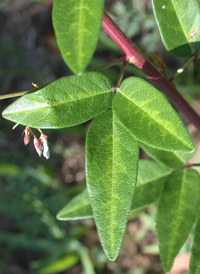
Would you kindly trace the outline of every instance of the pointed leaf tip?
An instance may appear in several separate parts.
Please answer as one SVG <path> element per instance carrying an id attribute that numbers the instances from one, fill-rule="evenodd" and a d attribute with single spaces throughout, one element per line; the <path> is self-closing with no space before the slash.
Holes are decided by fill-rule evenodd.
<path id="1" fill-rule="evenodd" d="M 173 169 L 182 167 L 184 163 L 185 163 L 190 159 L 191 159 L 194 153 L 194 152 L 185 153 L 181 152 L 172 152 L 161 150 L 156 149 L 141 143 L 141 147 L 149 156 L 158 161 L 164 165 L 170 168 L 174 168 Z"/>
<path id="2" fill-rule="evenodd" d="M 103 0 L 75 0 L 53 0 L 53 25 L 54 27 L 58 45 L 62 55 L 63 59 L 73 72 L 77 74 L 83 72 L 88 64 L 95 50 L 97 44 L 99 33 L 101 28 L 103 13 Z"/>
<path id="3" fill-rule="evenodd" d="M 14 122 L 24 125 L 28 125 L 33 128 L 63 128 L 77 125 L 87 121 L 99 114 L 105 111 L 111 106 L 113 95 L 111 82 L 107 77 L 100 73 L 94 72 L 83 73 L 81 76 L 74 75 L 74 76 L 63 77 L 57 80 L 37 91 L 33 93 L 25 95 L 18 99 L 4 110 L 3 117 Z"/>
<path id="4" fill-rule="evenodd" d="M 87 189 L 84 190 L 84 191 L 73 198 L 57 215 L 57 219 L 62 220 L 73 220 L 78 219 L 89 218 L 93 217 L 93 215 Z"/>
<path id="5" fill-rule="evenodd" d="M 195 148 L 194 144 L 187 130 L 175 111 L 162 93 L 160 92 L 153 86 L 141 78 L 135 77 L 130 77 L 123 81 L 119 92 L 116 93 L 113 100 L 113 110 L 117 117 L 137 140 L 151 147 L 163 150 L 175 152 L 179 151 L 182 152 L 193 152 Z"/>
<path id="6" fill-rule="evenodd" d="M 136 183 L 138 161 L 139 155 L 139 148 L 138 143 L 132 136 L 123 126 L 113 113 L 112 110 L 108 110 L 108 111 L 97 117 L 95 119 L 88 130 L 86 142 L 86 172 L 87 176 L 86 180 L 94 217 L 101 243 L 104 250 L 109 260 L 115 260 L 119 252 L 125 231 L 127 221 L 130 210 Z"/>

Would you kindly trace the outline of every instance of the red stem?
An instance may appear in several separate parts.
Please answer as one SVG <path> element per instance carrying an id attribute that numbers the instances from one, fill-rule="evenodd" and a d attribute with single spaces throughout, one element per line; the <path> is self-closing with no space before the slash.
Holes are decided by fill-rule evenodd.
<path id="1" fill-rule="evenodd" d="M 131 40 L 126 37 L 125 35 L 112 20 L 106 13 L 104 13 L 103 24 L 103 28 L 116 44 L 120 47 L 127 57 L 127 59 L 137 67 L 143 71 L 148 78 L 152 80 L 156 87 L 160 89 L 163 93 L 169 97 L 169 98 L 185 115 L 196 127 L 196 128 L 200 130 L 200 118 L 198 115 L 190 106 L 180 94 L 173 83 L 168 80 L 161 72 L 157 70 L 154 66 L 143 54 L 134 44 Z"/>

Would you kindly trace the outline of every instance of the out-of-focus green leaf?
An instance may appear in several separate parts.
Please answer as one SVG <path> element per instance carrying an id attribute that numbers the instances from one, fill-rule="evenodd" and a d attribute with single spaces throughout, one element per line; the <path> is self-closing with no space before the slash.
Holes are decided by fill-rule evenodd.
<path id="1" fill-rule="evenodd" d="M 154 245 L 144 246 L 142 249 L 142 253 L 143 253 L 146 254 L 144 253 L 149 254 L 158 255 L 159 253 L 158 245 L 156 244 Z"/>
<path id="2" fill-rule="evenodd" d="M 91 260 L 89 254 L 89 250 L 87 248 L 83 247 L 82 247 L 79 252 L 81 261 L 83 266 L 84 272 L 84 273 L 91 274 L 95 274 L 95 272 L 92 261 Z"/>
<path id="3" fill-rule="evenodd" d="M 31 238 L 22 233 L 16 233 L 6 232 L 2 231 L 0 234 L 0 243 L 5 243 L 11 247 L 20 247 L 26 249 L 31 249 L 29 250 L 44 252 L 51 253 L 53 249 L 57 247 L 56 242 L 52 240 L 48 240 L 43 238 Z"/>
<path id="4" fill-rule="evenodd" d="M 168 1 L 153 0 L 153 6 L 154 12 L 159 29 L 163 42 L 167 50 L 174 54 L 178 56 L 183 57 L 190 55 L 193 49 L 197 49 L 199 45 L 200 39 L 200 6 L 198 0 L 166 0 Z"/>
<path id="5" fill-rule="evenodd" d="M 199 174 L 195 170 L 189 169 L 180 169 L 173 172 L 168 178 L 165 184 L 164 189 L 161 195 L 158 206 L 156 217 L 156 232 L 159 245 L 160 255 L 163 268 L 165 272 L 169 272 L 173 264 L 174 260 L 180 249 L 186 240 L 192 228 L 195 221 L 196 216 L 199 205 L 200 195 L 200 181 Z"/>
<path id="6" fill-rule="evenodd" d="M 154 161 L 148 160 L 139 160 L 138 178 L 137 185 L 131 208 L 132 211 L 137 210 L 145 207 L 156 202 L 159 198 L 165 181 L 170 173 L 170 170 L 162 165 Z M 57 218 L 60 220 L 74 220 L 79 219 L 92 218 L 93 216 L 90 199 L 86 188 L 85 190 L 76 196 L 58 213 Z"/>
<path id="7" fill-rule="evenodd" d="M 132 136 L 123 126 L 113 113 L 111 109 L 105 113 L 95 118 L 95 119 L 89 129 L 86 142 L 86 177 L 88 192 L 90 197 L 95 221 L 102 246 L 109 260 L 115 260 L 119 252 L 119 249 L 122 243 L 128 217 L 130 210 L 136 183 L 137 171 L 139 155 L 139 150 L 138 143 Z"/>
<path id="8" fill-rule="evenodd" d="M 194 234 L 193 243 L 191 251 L 191 256 L 190 261 L 189 270 L 188 274 L 199 274 L 200 272 L 200 206 L 199 208 L 197 218 L 196 217 L 196 222 L 194 230 Z"/>
<path id="9" fill-rule="evenodd" d="M 117 117 L 136 139 L 145 144 L 155 148 L 170 151 L 193 152 L 195 148 L 193 142 L 184 125 L 165 97 L 154 87 L 141 78 L 131 77 L 124 80 L 119 90 L 115 95 L 113 101 L 113 109 Z"/>
<path id="10" fill-rule="evenodd" d="M 79 256 L 77 255 L 67 255 L 61 258 L 49 265 L 45 267 L 39 271 L 39 274 L 52 274 L 57 273 L 63 271 L 64 271 L 75 265 L 79 262 Z"/>
<path id="11" fill-rule="evenodd" d="M 75 0 L 53 0 L 53 23 L 57 40 L 58 45 L 60 49 L 63 59 L 74 73 L 79 73 L 84 71 L 90 60 L 95 50 L 102 22 L 103 10 L 103 0 Z"/>
<path id="12" fill-rule="evenodd" d="M 63 266 L 64 268 L 68 266 L 66 265 L 65 264 L 65 257 L 68 257 L 67 256 L 63 256 L 63 254 L 66 255 L 67 254 L 71 256 L 72 254 L 72 261 L 73 263 L 73 258 L 74 256 L 78 256 L 79 260 L 81 259 L 81 253 L 83 249 L 86 249 L 78 241 L 70 237 L 68 240 L 65 236 L 65 238 L 61 240 L 61 242 L 56 241 L 54 245 L 48 250 L 49 256 L 42 259 L 31 262 L 30 266 L 33 272 L 36 273 L 40 273 L 40 271 L 51 271 L 53 265 L 53 269 L 58 268 Z M 67 258 L 66 263 L 67 264 L 71 262 L 70 257 L 68 261 L 68 258 Z"/>
<path id="13" fill-rule="evenodd" d="M 16 175 L 20 173 L 21 169 L 20 167 L 14 164 L 10 163 L 0 163 L 0 175 Z"/>
<path id="14" fill-rule="evenodd" d="M 61 79 L 55 81 L 34 93 L 28 94 L 17 100 L 3 111 L 3 117 L 17 123 L 35 128 L 59 128 L 68 127 L 80 124 L 107 110 L 110 106 L 113 98 L 112 85 L 109 79 L 100 73 L 94 72 L 89 72 L 79 76 L 72 76 L 60 78 Z"/>
<path id="15" fill-rule="evenodd" d="M 160 150 L 153 148 L 141 143 L 140 145 L 143 150 L 150 156 L 154 159 L 158 161 L 166 166 L 170 168 L 177 168 L 181 167 L 185 163 L 192 157 L 194 153 L 193 152 L 189 153 L 177 152 L 171 152 Z"/>
<path id="16" fill-rule="evenodd" d="M 200 58 L 197 59 L 197 65 L 196 63 L 197 68 L 197 72 L 199 76 L 200 74 Z"/>

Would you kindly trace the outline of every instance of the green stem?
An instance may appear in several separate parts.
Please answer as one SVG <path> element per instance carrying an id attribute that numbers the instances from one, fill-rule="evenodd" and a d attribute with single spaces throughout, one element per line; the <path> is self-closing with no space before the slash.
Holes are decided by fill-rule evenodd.
<path id="1" fill-rule="evenodd" d="M 0 100 L 11 98 L 22 96 L 26 94 L 35 92 L 41 89 L 47 85 L 50 83 L 48 83 L 40 86 L 38 86 L 38 87 L 31 90 L 18 92 L 16 93 L 7 94 L 3 95 L 0 95 Z"/>
<path id="2" fill-rule="evenodd" d="M 177 70 L 173 77 L 172 76 L 170 80 L 172 81 L 178 77 L 185 69 L 189 64 L 197 58 L 197 55 L 195 54 L 193 55 L 184 63 L 182 67 Z"/>
<path id="3" fill-rule="evenodd" d="M 117 87 L 120 87 L 121 84 L 123 79 L 126 68 L 129 64 L 129 62 L 127 61 L 125 61 L 122 66 L 119 74 L 117 83 Z"/>
<path id="4" fill-rule="evenodd" d="M 32 93 L 44 87 L 50 83 L 48 83 L 43 85 L 42 85 L 31 90 L 25 91 L 14 93 L 2 95 L 0 95 L 0 100 L 11 98 L 22 96 L 29 93 Z M 88 72 L 91 71 L 100 71 L 108 68 L 120 63 L 124 62 L 126 59 L 125 57 L 121 57 L 121 58 L 111 61 L 105 64 L 92 69 L 87 70 Z"/>
<path id="5" fill-rule="evenodd" d="M 125 57 L 121 57 L 121 58 L 111 61 L 103 65 L 87 70 L 87 72 L 94 71 L 101 71 L 113 66 L 119 63 L 121 63 L 125 61 L 126 59 Z"/>

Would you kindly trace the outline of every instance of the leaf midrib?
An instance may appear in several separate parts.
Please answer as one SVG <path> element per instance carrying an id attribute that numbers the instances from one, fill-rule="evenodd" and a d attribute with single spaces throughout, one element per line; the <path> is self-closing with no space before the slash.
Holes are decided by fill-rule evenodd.
<path id="1" fill-rule="evenodd" d="M 129 99 L 127 100 L 129 101 L 135 105 L 140 109 L 155 122 L 162 128 L 169 133 L 171 133 L 169 134 L 173 136 L 177 139 L 180 140 L 182 144 L 183 144 L 189 148 L 187 144 L 185 144 L 182 140 L 178 138 L 179 137 L 175 135 L 161 124 L 151 116 L 149 114 L 133 101 L 132 101 L 130 97 L 126 96 L 121 90 L 119 91 L 125 98 Z M 138 140 L 140 141 L 139 138 Z"/>
<path id="2" fill-rule="evenodd" d="M 110 236 L 111 244 L 111 254 L 113 254 L 113 250 L 114 244 L 112 239 L 113 231 L 113 183 L 114 185 L 113 179 L 114 169 L 113 171 L 114 167 L 114 140 L 115 140 L 114 133 L 114 125 L 115 127 L 114 118 L 114 114 L 112 111 L 112 176 L 111 183 L 112 181 L 111 190 L 111 205 L 110 209 L 111 213 L 111 232 Z"/>
<path id="3" fill-rule="evenodd" d="M 176 9 L 175 4 L 173 1 L 174 0 L 171 0 L 172 5 L 176 14 L 176 16 L 179 22 L 185 36 L 187 41 L 189 42 L 188 38 L 187 33 L 181 20 L 181 16 L 178 16 L 178 13 Z M 191 44 L 190 46 L 190 42 L 189 44 L 189 45 L 192 50 Z"/>
<path id="4" fill-rule="evenodd" d="M 73 102 L 79 101 L 93 97 L 98 96 L 103 94 L 108 93 L 112 90 L 111 89 L 104 92 L 98 93 L 97 93 L 93 95 L 83 97 L 75 100 L 65 101 L 64 103 L 60 102 L 52 105 L 49 105 L 41 107 L 35 108 L 31 108 L 31 110 L 27 109 L 28 110 L 23 110 L 12 112 L 5 113 L 4 115 L 7 115 L 17 113 L 30 112 L 35 110 L 39 110 L 37 109 L 41 110 L 47 108 L 51 108 L 55 106 L 63 105 Z M 49 100 L 47 99 L 46 99 L 44 100 Z"/>
<path id="5" fill-rule="evenodd" d="M 176 212 L 177 212 L 176 217 L 177 215 L 177 219 L 175 221 L 175 225 L 172 225 L 175 227 L 174 232 L 172 238 L 172 240 L 171 249 L 169 244 L 169 249 L 167 253 L 168 254 L 167 259 L 168 257 L 167 261 L 169 265 L 170 259 L 170 258 L 173 254 L 174 247 L 176 243 L 174 239 L 174 235 L 180 235 L 178 234 L 177 233 L 179 225 L 178 221 L 179 219 L 179 214 L 181 210 L 181 209 L 180 205 L 183 203 L 181 203 L 183 195 L 185 183 L 186 181 L 186 171 L 184 168 L 183 173 L 182 180 L 181 189 L 178 201 L 178 208 Z"/>
<path id="6" fill-rule="evenodd" d="M 80 0 L 79 12 L 79 16 L 78 31 L 78 40 L 77 38 L 78 44 L 78 53 L 79 59 L 78 57 L 79 68 L 80 70 L 82 63 L 82 59 L 81 57 L 82 53 L 83 35 L 81 30 L 82 20 L 82 8 L 83 4 L 82 4 L 84 0 Z"/>

